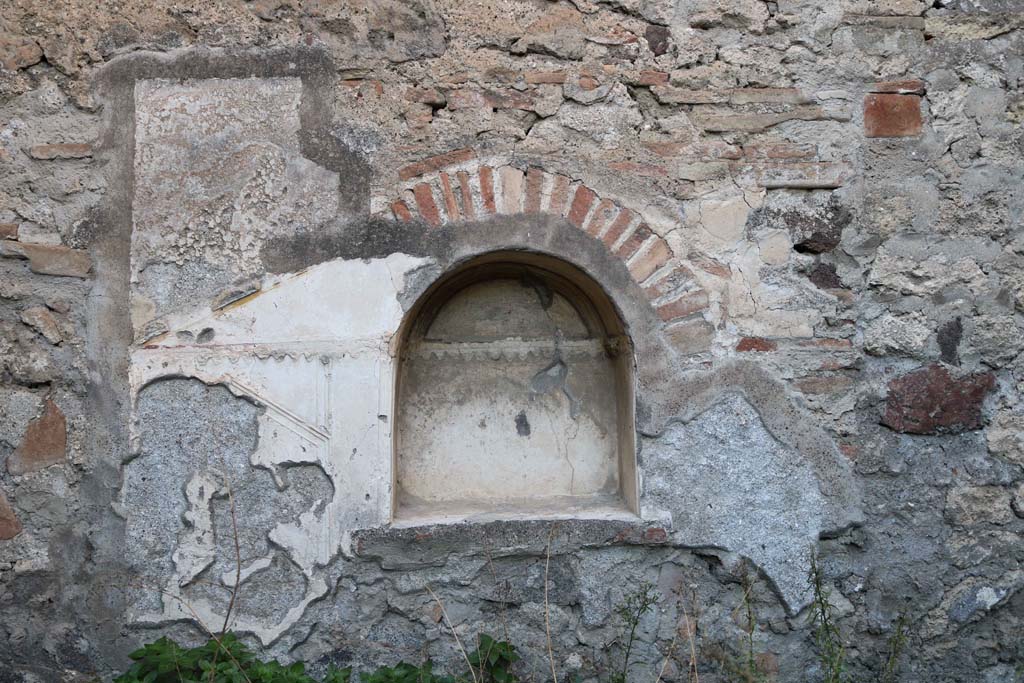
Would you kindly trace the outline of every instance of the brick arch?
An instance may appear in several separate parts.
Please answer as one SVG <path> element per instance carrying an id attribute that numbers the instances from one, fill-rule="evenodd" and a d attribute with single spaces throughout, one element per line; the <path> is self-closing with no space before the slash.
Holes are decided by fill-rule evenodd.
<path id="1" fill-rule="evenodd" d="M 560 217 L 602 243 L 611 255 L 621 261 L 665 324 L 669 325 L 699 314 L 708 306 L 707 293 L 696 288 L 691 271 L 679 261 L 666 241 L 651 230 L 638 213 L 610 199 L 601 197 L 591 188 L 566 176 L 531 166 L 524 170 L 514 165 L 482 162 L 476 159 L 473 150 L 465 149 L 440 155 L 406 166 L 398 172 L 404 185 L 389 197 L 377 203 L 382 212 L 400 221 L 420 220 L 433 227 L 461 221 L 484 220 L 491 216 L 525 214 L 543 214 Z"/>

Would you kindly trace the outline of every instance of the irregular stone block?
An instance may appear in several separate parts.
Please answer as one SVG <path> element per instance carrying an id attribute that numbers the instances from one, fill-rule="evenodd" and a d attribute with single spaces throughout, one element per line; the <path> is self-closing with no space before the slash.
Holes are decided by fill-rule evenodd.
<path id="1" fill-rule="evenodd" d="M 941 364 L 935 363 L 890 381 L 888 398 L 882 423 L 896 431 L 914 434 L 956 433 L 980 428 L 982 424 L 981 408 L 986 395 L 995 385 L 994 374 L 987 372 L 955 377 Z"/>
<path id="2" fill-rule="evenodd" d="M 945 516 L 951 523 L 961 525 L 971 525 L 988 523 L 1001 525 L 1013 522 L 1014 516 L 1011 507 L 1011 494 L 1008 489 L 997 486 L 970 486 L 950 489 L 946 497 Z"/>
<path id="3" fill-rule="evenodd" d="M 56 320 L 48 309 L 42 306 L 33 306 L 21 312 L 20 319 L 38 332 L 52 344 L 59 344 L 63 338 Z"/>

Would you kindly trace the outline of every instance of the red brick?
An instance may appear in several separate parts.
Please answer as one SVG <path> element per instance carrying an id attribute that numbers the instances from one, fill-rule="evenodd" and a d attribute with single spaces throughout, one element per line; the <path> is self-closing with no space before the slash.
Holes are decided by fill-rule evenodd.
<path id="1" fill-rule="evenodd" d="M 870 92 L 877 93 L 911 94 L 924 95 L 926 86 L 925 81 L 917 80 L 903 80 L 876 83 L 871 86 Z"/>
<path id="2" fill-rule="evenodd" d="M 596 198 L 596 194 L 584 185 L 580 185 L 577 189 L 567 217 L 568 221 L 578 228 L 582 228 L 583 222 L 587 215 Z"/>
<path id="3" fill-rule="evenodd" d="M 411 87 L 406 90 L 404 98 L 408 101 L 438 106 L 444 106 L 446 103 L 446 98 L 444 94 L 438 90 L 433 88 L 427 88 Z"/>
<path id="4" fill-rule="evenodd" d="M 673 255 L 669 246 L 662 238 L 658 237 L 647 250 L 629 265 L 629 270 L 634 280 L 639 283 L 645 280 L 666 263 Z"/>
<path id="5" fill-rule="evenodd" d="M 432 189 L 428 183 L 419 183 L 413 188 L 413 192 L 417 205 L 419 215 L 431 225 L 436 227 L 441 225 L 442 221 L 437 207 L 433 197 Z"/>
<path id="6" fill-rule="evenodd" d="M 671 270 L 665 273 L 653 283 L 644 287 L 644 292 L 649 300 L 657 299 L 693 280 L 693 273 L 685 266 L 681 264 L 676 264 Z"/>
<path id="7" fill-rule="evenodd" d="M 492 214 L 496 213 L 496 208 L 493 184 L 493 169 L 488 166 L 482 166 L 479 170 L 479 177 L 483 207 L 485 212 Z"/>
<path id="8" fill-rule="evenodd" d="M 17 536 L 22 530 L 22 526 L 3 492 L 0 490 L 0 540 L 10 540 Z"/>
<path id="9" fill-rule="evenodd" d="M 527 72 L 523 75 L 528 84 L 563 84 L 566 80 L 566 72 L 562 71 L 554 71 L 552 72 Z"/>
<path id="10" fill-rule="evenodd" d="M 464 171 L 459 171 L 456 176 L 459 182 L 463 214 L 467 220 L 473 220 L 475 217 L 475 207 L 473 202 L 472 191 L 469 174 Z"/>
<path id="11" fill-rule="evenodd" d="M 667 72 L 648 70 L 640 72 L 638 79 L 636 81 L 636 85 L 642 86 L 663 85 L 668 83 L 669 79 L 669 75 Z"/>
<path id="12" fill-rule="evenodd" d="M 979 429 L 982 425 L 982 406 L 986 396 L 995 386 L 995 376 L 992 372 L 977 373 L 955 378 L 942 364 L 934 363 L 889 382 L 886 409 L 880 422 L 898 432 L 917 434 L 959 433 L 965 431 Z"/>
<path id="13" fill-rule="evenodd" d="M 724 90 L 699 90 L 679 88 L 670 86 L 652 86 L 651 91 L 659 102 L 665 104 L 712 104 L 729 102 L 729 92 Z"/>
<path id="14" fill-rule="evenodd" d="M 447 173 L 441 172 L 440 179 L 443 199 L 448 217 L 450 221 L 458 220 L 460 216 L 459 208 L 451 186 L 450 178 Z"/>
<path id="15" fill-rule="evenodd" d="M 535 100 L 531 92 L 523 92 L 512 89 L 491 90 L 485 93 L 486 104 L 495 109 L 517 109 L 527 111 L 532 111 L 535 107 Z"/>
<path id="16" fill-rule="evenodd" d="M 864 118 L 865 136 L 869 138 L 888 137 L 907 137 L 919 135 L 922 130 L 922 119 L 920 107 L 920 97 L 916 95 L 888 94 L 869 94 L 864 101 Z"/>
<path id="17" fill-rule="evenodd" d="M 595 237 L 599 236 L 605 226 L 614 216 L 617 210 L 615 203 L 607 199 L 603 199 L 598 205 L 585 226 L 585 232 Z"/>
<path id="18" fill-rule="evenodd" d="M 0 239 L 17 240 L 18 236 L 18 223 L 0 223 Z"/>
<path id="19" fill-rule="evenodd" d="M 570 181 L 568 177 L 560 175 L 556 175 L 554 179 L 552 190 L 550 198 L 548 213 L 561 216 L 564 212 L 568 201 L 568 193 L 570 186 Z"/>
<path id="20" fill-rule="evenodd" d="M 20 475 L 39 470 L 66 460 L 67 434 L 65 417 L 55 403 L 47 398 L 43 414 L 30 422 L 19 446 L 7 460 L 7 471 L 13 475 Z"/>
<path id="21" fill-rule="evenodd" d="M 780 142 L 774 143 L 743 145 L 743 155 L 748 158 L 755 159 L 813 159 L 818 153 L 816 144 L 804 144 Z"/>
<path id="22" fill-rule="evenodd" d="M 544 177 L 544 173 L 540 168 L 532 167 L 527 170 L 526 186 L 526 195 L 524 203 L 524 213 L 539 213 L 540 211 L 542 196 L 542 189 Z"/>
<path id="23" fill-rule="evenodd" d="M 407 180 L 452 165 L 466 162 L 475 158 L 476 154 L 472 148 L 463 148 L 434 156 L 406 166 L 399 170 L 399 176 L 401 180 Z"/>
<path id="24" fill-rule="evenodd" d="M 29 259 L 29 268 L 33 273 L 48 275 L 83 278 L 87 277 L 92 267 L 91 258 L 86 250 L 74 249 L 60 245 L 31 244 L 9 240 L 0 240 L 0 257 Z"/>
<path id="25" fill-rule="evenodd" d="M 408 207 L 404 201 L 397 200 L 391 204 L 391 210 L 395 218 L 401 221 L 412 221 L 412 215 Z"/>
<path id="26" fill-rule="evenodd" d="M 39 160 L 59 160 L 87 158 L 92 156 L 92 148 L 90 144 L 74 143 L 66 143 L 62 144 L 51 144 L 31 146 L 28 150 L 29 157 Z"/>
<path id="27" fill-rule="evenodd" d="M 664 177 L 668 175 L 667 170 L 663 167 L 650 164 L 645 164 L 627 161 L 621 161 L 617 162 L 612 162 L 608 164 L 610 169 L 641 177 Z"/>
<path id="28" fill-rule="evenodd" d="M 647 140 L 642 143 L 645 148 L 659 156 L 669 158 L 684 156 L 697 160 L 718 160 L 722 159 L 733 160 L 741 159 L 743 155 L 740 147 L 716 141 L 698 143 L 688 142 L 681 142 L 670 140 Z"/>
<path id="29" fill-rule="evenodd" d="M 642 222 L 616 251 L 616 255 L 623 261 L 629 260 L 641 247 L 653 233 L 647 225 Z"/>
<path id="30" fill-rule="evenodd" d="M 731 270 L 728 266 L 711 257 L 699 254 L 691 254 L 689 258 L 693 265 L 703 271 L 721 278 L 731 278 Z"/>
<path id="31" fill-rule="evenodd" d="M 703 290 L 698 290 L 685 293 L 673 300 L 657 307 L 657 312 L 661 319 L 667 322 L 673 320 L 683 318 L 705 309 L 709 306 L 708 294 Z"/>
<path id="32" fill-rule="evenodd" d="M 773 341 L 767 339 L 755 337 L 744 337 L 738 343 L 736 347 L 736 351 L 741 352 L 769 352 L 777 350 L 777 344 Z"/>
<path id="33" fill-rule="evenodd" d="M 631 224 L 636 216 L 634 212 L 628 209 L 622 209 L 619 214 L 605 233 L 601 238 L 602 242 L 610 249 L 628 228 Z"/>
<path id="34" fill-rule="evenodd" d="M 579 87 L 583 90 L 588 91 L 596 89 L 600 84 L 598 80 L 590 76 L 582 75 L 578 80 Z"/>

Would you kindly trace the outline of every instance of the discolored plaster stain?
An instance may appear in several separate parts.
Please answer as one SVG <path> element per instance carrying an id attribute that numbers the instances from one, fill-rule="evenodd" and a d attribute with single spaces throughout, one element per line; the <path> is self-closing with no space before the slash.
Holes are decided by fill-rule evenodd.
<path id="1" fill-rule="evenodd" d="M 531 432 L 530 424 L 525 411 L 521 411 L 516 415 L 515 422 L 515 426 L 517 434 L 522 437 L 529 437 Z M 486 426 L 484 422 L 484 426 Z"/>

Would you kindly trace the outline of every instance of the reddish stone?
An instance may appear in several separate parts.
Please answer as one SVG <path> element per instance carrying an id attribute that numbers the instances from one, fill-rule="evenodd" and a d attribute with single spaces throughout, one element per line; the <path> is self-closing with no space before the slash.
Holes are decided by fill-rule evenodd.
<path id="1" fill-rule="evenodd" d="M 0 257 L 20 258 L 29 260 L 29 267 L 31 271 L 38 274 L 84 278 L 88 276 L 92 266 L 88 252 L 59 245 L 32 244 L 7 240 L 2 240 L 0 244 Z"/>
<path id="2" fill-rule="evenodd" d="M 849 339 L 835 338 L 817 338 L 815 339 L 803 340 L 799 342 L 799 346 L 806 347 L 833 349 L 840 350 L 838 349 L 846 350 L 852 348 L 852 343 Z"/>
<path id="3" fill-rule="evenodd" d="M 669 293 L 683 284 L 693 280 L 693 274 L 687 267 L 677 263 L 672 269 L 658 278 L 656 282 L 650 284 L 644 288 L 645 294 L 649 300 L 656 299 Z"/>
<path id="4" fill-rule="evenodd" d="M 872 85 L 870 91 L 874 93 L 887 93 L 924 95 L 926 83 L 920 80 L 903 80 L 901 81 L 880 82 Z"/>
<path id="5" fill-rule="evenodd" d="M 10 505 L 4 493 L 0 490 L 0 540 L 8 540 L 12 539 L 22 531 L 22 527 L 13 509 Z"/>
<path id="6" fill-rule="evenodd" d="M 568 199 L 568 193 L 570 185 L 570 181 L 568 177 L 560 175 L 556 175 L 554 181 L 550 199 L 548 212 L 554 215 L 563 215 Z"/>
<path id="7" fill-rule="evenodd" d="M 67 434 L 65 416 L 51 400 L 46 399 L 43 415 L 29 423 L 21 443 L 7 461 L 7 469 L 11 475 L 20 475 L 63 462 L 66 458 Z"/>
<path id="8" fill-rule="evenodd" d="M 522 92 L 512 89 L 491 90 L 484 94 L 484 99 L 487 105 L 494 109 L 516 109 L 528 111 L 532 111 L 535 107 L 535 101 L 533 95 L 528 92 Z"/>
<path id="9" fill-rule="evenodd" d="M 583 222 L 596 198 L 596 194 L 584 185 L 580 185 L 577 189 L 570 209 L 567 218 L 572 224 L 578 228 L 582 228 Z"/>
<path id="10" fill-rule="evenodd" d="M 646 70 L 640 72 L 640 73 L 635 85 L 644 86 L 663 85 L 669 83 L 669 73 L 661 71 Z"/>
<path id="11" fill-rule="evenodd" d="M 585 91 L 590 91 L 596 89 L 600 85 L 599 81 L 591 76 L 583 75 L 578 80 L 578 84 L 581 89 Z"/>
<path id="12" fill-rule="evenodd" d="M 469 175 L 466 171 L 458 171 L 457 178 L 459 182 L 463 214 L 467 220 L 471 220 L 475 218 L 475 207 L 474 207 Z"/>
<path id="13" fill-rule="evenodd" d="M 410 221 L 413 219 L 409 208 L 404 201 L 398 200 L 391 204 L 391 210 L 395 218 L 401 221 Z"/>
<path id="14" fill-rule="evenodd" d="M 691 254 L 689 258 L 696 267 L 703 271 L 721 278 L 727 278 L 731 277 L 731 270 L 728 266 L 713 258 L 708 256 L 697 254 Z"/>
<path id="15" fill-rule="evenodd" d="M 649 543 L 665 543 L 668 539 L 668 535 L 665 529 L 656 527 L 646 528 L 643 534 L 643 541 Z"/>
<path id="16" fill-rule="evenodd" d="M 562 71 L 555 71 L 553 72 L 527 72 L 523 75 L 528 84 L 563 84 L 566 80 L 566 72 Z"/>
<path id="17" fill-rule="evenodd" d="M 615 214 L 617 210 L 615 203 L 607 199 L 603 199 L 598 205 L 592 214 L 585 227 L 585 231 L 592 236 L 596 237 L 600 234 L 607 223 Z"/>
<path id="18" fill-rule="evenodd" d="M 817 155 L 818 151 L 816 144 L 806 143 L 802 144 L 794 143 L 779 143 L 752 144 L 743 146 L 743 155 L 748 158 L 755 159 L 812 159 Z"/>
<path id="19" fill-rule="evenodd" d="M 446 210 L 449 220 L 458 220 L 460 216 L 458 205 L 452 189 L 449 174 L 441 172 L 440 176 L 442 195 Z"/>
<path id="20" fill-rule="evenodd" d="M 657 312 L 661 319 L 667 322 L 678 319 L 680 319 L 707 308 L 709 303 L 708 294 L 703 290 L 695 290 L 697 291 L 685 293 L 673 300 L 658 307 Z"/>
<path id="21" fill-rule="evenodd" d="M 645 164 L 627 161 L 610 162 L 608 165 L 612 170 L 628 173 L 640 177 L 664 177 L 668 175 L 668 171 L 663 167 L 650 164 Z"/>
<path id="22" fill-rule="evenodd" d="M 636 216 L 634 212 L 628 209 L 622 209 L 612 224 L 601 238 L 602 242 L 610 249 L 628 228 L 631 224 Z"/>
<path id="23" fill-rule="evenodd" d="M 92 148 L 90 144 L 74 143 L 67 143 L 63 144 L 51 144 L 31 146 L 28 150 L 29 157 L 39 160 L 62 160 L 88 158 L 92 156 Z"/>
<path id="24" fill-rule="evenodd" d="M 643 282 L 667 262 L 673 255 L 670 246 L 658 236 L 651 246 L 629 265 L 630 274 L 637 283 Z"/>
<path id="25" fill-rule="evenodd" d="M 982 425 L 981 409 L 985 397 L 995 384 L 994 375 L 990 372 L 970 374 L 962 377 L 955 377 L 941 364 L 935 363 L 890 381 L 886 409 L 881 422 L 895 431 L 914 434 L 958 433 L 963 431 L 979 429 Z"/>
<path id="26" fill-rule="evenodd" d="M 401 180 L 407 180 L 452 165 L 466 162 L 476 157 L 475 151 L 470 148 L 463 148 L 434 156 L 406 166 L 399 170 L 399 176 Z"/>
<path id="27" fill-rule="evenodd" d="M 769 352 L 777 350 L 777 344 L 773 341 L 767 339 L 755 337 L 743 337 L 736 346 L 736 351 L 741 352 Z"/>
<path id="28" fill-rule="evenodd" d="M 488 213 L 492 214 L 496 213 L 496 208 L 493 184 L 493 169 L 488 166 L 482 166 L 479 170 L 479 175 L 481 194 L 484 210 Z"/>
<path id="29" fill-rule="evenodd" d="M 419 183 L 413 188 L 413 192 L 417 205 L 418 210 L 421 217 L 433 226 L 440 226 L 442 222 L 438 209 L 434 200 L 433 193 L 430 185 L 423 183 Z"/>
<path id="30" fill-rule="evenodd" d="M 444 106 L 446 103 L 446 99 L 443 93 L 436 89 L 432 88 L 427 88 L 411 87 L 405 91 L 405 99 L 409 101 L 437 106 Z"/>
<path id="31" fill-rule="evenodd" d="M 528 168 L 526 181 L 527 185 L 524 211 L 527 213 L 539 213 L 540 211 L 542 196 L 542 188 L 544 177 L 544 173 L 540 168 L 534 167 Z"/>
<path id="32" fill-rule="evenodd" d="M 922 130 L 922 118 L 920 108 L 920 95 L 886 94 L 869 94 L 864 101 L 864 118 L 865 136 L 870 138 L 887 137 L 906 137 L 919 135 Z"/>
<path id="33" fill-rule="evenodd" d="M 843 284 L 836 271 L 835 264 L 817 263 L 808 275 L 809 280 L 818 287 L 822 289 L 830 289 L 841 288 Z"/>
<path id="34" fill-rule="evenodd" d="M 13 240 L 17 240 L 18 236 L 18 229 L 19 227 L 17 223 L 0 223 L 0 239 Z"/>
<path id="35" fill-rule="evenodd" d="M 634 256 L 641 247 L 653 233 L 646 224 L 640 224 L 615 252 L 620 259 L 625 261 Z"/>

